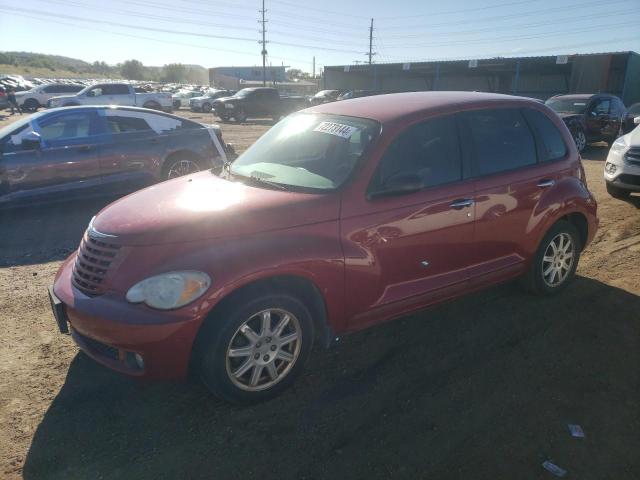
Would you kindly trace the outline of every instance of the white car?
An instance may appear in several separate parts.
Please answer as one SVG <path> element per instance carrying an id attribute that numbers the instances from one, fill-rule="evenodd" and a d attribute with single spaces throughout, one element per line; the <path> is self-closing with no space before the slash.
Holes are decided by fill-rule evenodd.
<path id="1" fill-rule="evenodd" d="M 86 87 L 84 85 L 76 84 L 51 83 L 38 86 L 26 91 L 16 92 L 16 99 L 19 105 L 25 110 L 35 112 L 38 108 L 45 107 L 49 99 L 56 96 L 72 94 L 76 94 Z"/>
<path id="2" fill-rule="evenodd" d="M 608 193 L 615 198 L 623 199 L 628 197 L 633 192 L 640 192 L 640 127 L 637 127 L 629 133 L 617 139 L 613 144 L 609 152 L 604 169 L 604 177 Z M 634 125 L 640 125 L 640 117 L 634 117 Z"/>
<path id="3" fill-rule="evenodd" d="M 178 91 L 172 95 L 172 100 L 173 108 L 177 110 L 182 107 L 189 107 L 191 98 L 197 97 L 202 95 L 202 91 Z"/>
<path id="4" fill-rule="evenodd" d="M 190 110 L 196 112 L 203 112 L 207 113 L 212 111 L 213 103 L 215 99 L 231 96 L 236 93 L 228 90 L 222 90 L 210 89 L 209 91 L 199 96 L 191 98 L 189 104 Z"/>
<path id="5" fill-rule="evenodd" d="M 75 95 L 54 97 L 49 100 L 47 104 L 48 108 L 85 105 L 106 105 L 135 106 L 168 112 L 172 111 L 171 95 L 167 93 L 136 93 L 133 85 L 122 83 L 106 83 L 88 86 Z"/>

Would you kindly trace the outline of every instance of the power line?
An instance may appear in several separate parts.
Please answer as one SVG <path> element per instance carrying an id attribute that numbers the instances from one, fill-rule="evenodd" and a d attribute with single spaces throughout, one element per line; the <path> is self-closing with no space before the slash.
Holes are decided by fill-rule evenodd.
<path id="1" fill-rule="evenodd" d="M 520 18 L 538 14 L 547 14 L 559 11 L 572 10 L 578 8 L 583 9 L 588 6 L 595 5 L 602 5 L 602 0 L 597 0 L 588 2 L 568 5 L 547 9 L 541 9 L 507 15 L 491 16 L 486 17 L 455 21 L 456 24 L 475 24 L 488 21 L 503 20 L 514 18 Z M 399 30 L 431 28 L 441 26 L 447 27 L 451 25 L 451 21 L 441 23 L 426 25 L 424 24 L 387 27 L 378 28 L 378 30 Z M 612 0 L 606 3 L 608 7 L 614 4 L 633 2 L 638 0 Z"/>

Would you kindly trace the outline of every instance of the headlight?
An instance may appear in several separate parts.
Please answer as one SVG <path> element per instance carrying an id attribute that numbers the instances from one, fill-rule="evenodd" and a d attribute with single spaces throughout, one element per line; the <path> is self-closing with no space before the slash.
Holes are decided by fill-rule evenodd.
<path id="1" fill-rule="evenodd" d="M 226 109 L 233 109 L 234 107 L 234 105 L 233 104 L 225 103 L 224 106 Z"/>
<path id="2" fill-rule="evenodd" d="M 165 310 L 179 308 L 199 298 L 211 286 L 211 279 L 206 273 L 197 271 L 177 271 L 162 274 L 148 278 L 137 283 L 128 290 L 125 298 L 132 303 L 144 303 L 150 307 Z"/>
<path id="3" fill-rule="evenodd" d="M 626 135 L 619 138 L 612 144 L 611 151 L 618 154 L 622 154 L 626 152 L 628 150 L 629 146 L 627 142 L 627 137 Z"/>

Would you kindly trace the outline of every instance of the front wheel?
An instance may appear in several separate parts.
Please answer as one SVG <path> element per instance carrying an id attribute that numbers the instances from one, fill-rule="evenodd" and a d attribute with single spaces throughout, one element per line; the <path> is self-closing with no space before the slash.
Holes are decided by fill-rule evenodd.
<path id="1" fill-rule="evenodd" d="M 234 114 L 234 120 L 238 123 L 243 123 L 246 121 L 247 117 L 244 111 L 241 110 Z"/>
<path id="2" fill-rule="evenodd" d="M 540 244 L 528 272 L 523 280 L 526 288 L 534 294 L 554 294 L 565 288 L 575 275 L 582 247 L 579 234 L 574 225 L 564 220 L 556 223 L 547 233 Z"/>
<path id="3" fill-rule="evenodd" d="M 296 298 L 285 294 L 266 293 L 252 299 L 236 302 L 209 318 L 199 337 L 197 345 L 201 378 L 206 386 L 217 396 L 234 403 L 252 403 L 272 398 L 288 387 L 302 370 L 310 352 L 313 340 L 313 327 L 310 313 L 303 303 Z"/>
<path id="4" fill-rule="evenodd" d="M 574 142 L 575 142 L 578 153 L 582 153 L 587 145 L 587 139 L 584 131 L 581 127 L 577 127 L 573 133 Z"/>

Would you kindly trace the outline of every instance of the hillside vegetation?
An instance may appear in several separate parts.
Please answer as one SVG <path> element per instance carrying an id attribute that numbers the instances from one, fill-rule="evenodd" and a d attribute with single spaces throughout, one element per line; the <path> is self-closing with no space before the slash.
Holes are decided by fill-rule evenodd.
<path id="1" fill-rule="evenodd" d="M 161 67 L 143 65 L 140 61 L 133 59 L 112 66 L 102 61 L 95 61 L 91 63 L 78 59 L 63 56 L 26 52 L 0 52 L 0 74 L 18 74 L 26 77 L 55 78 L 90 78 L 94 77 L 125 78 L 133 80 L 140 80 L 208 84 L 208 70 L 198 65 L 168 64 Z"/>

